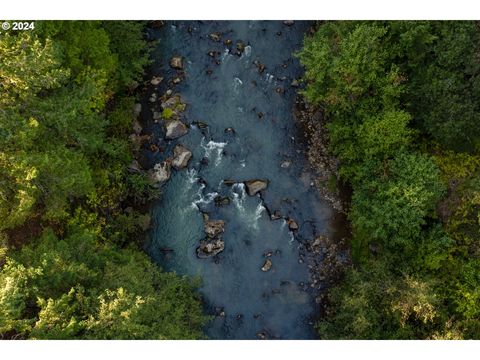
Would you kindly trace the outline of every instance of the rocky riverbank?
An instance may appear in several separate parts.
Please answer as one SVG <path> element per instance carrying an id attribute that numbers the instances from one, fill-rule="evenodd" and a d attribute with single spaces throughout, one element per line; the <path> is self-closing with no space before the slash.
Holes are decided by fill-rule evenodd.
<path id="1" fill-rule="evenodd" d="M 298 94 L 295 103 L 295 117 L 301 126 L 305 138 L 308 142 L 306 156 L 312 172 L 314 175 L 313 182 L 323 198 L 327 200 L 337 212 L 332 219 L 335 231 L 328 236 L 324 234 L 316 236 L 314 239 L 303 245 L 301 250 L 310 270 L 311 278 L 310 286 L 316 293 L 315 302 L 320 305 L 322 315 L 327 306 L 327 297 L 329 289 L 340 282 L 347 267 L 351 266 L 351 257 L 348 242 L 350 238 L 350 225 L 346 217 L 350 195 L 346 187 L 342 185 L 339 175 L 339 162 L 329 149 L 329 134 L 327 126 L 327 121 L 323 115 L 322 109 L 310 105 L 301 94 Z"/>

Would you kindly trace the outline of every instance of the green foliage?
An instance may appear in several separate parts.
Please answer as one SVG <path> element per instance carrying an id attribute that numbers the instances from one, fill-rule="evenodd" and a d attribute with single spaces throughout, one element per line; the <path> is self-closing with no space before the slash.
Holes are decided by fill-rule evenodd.
<path id="1" fill-rule="evenodd" d="M 148 52 L 145 45 L 143 38 L 142 30 L 145 25 L 143 21 L 103 21 L 102 26 L 108 34 L 110 39 L 110 48 L 112 52 L 117 55 L 118 68 L 115 75 L 118 85 L 120 89 L 126 86 L 131 86 L 137 79 L 141 79 L 145 67 L 149 62 Z"/>
<path id="2" fill-rule="evenodd" d="M 59 53 L 55 48 L 51 40 L 49 40 L 42 44 L 35 35 L 30 34 L 27 32 L 22 32 L 17 35 L 12 35 L 5 33 L 0 36 L 0 72 L 0 107 L 9 106 L 19 106 L 30 96 L 37 94 L 41 90 L 57 88 L 69 76 L 69 71 L 64 68 L 60 67 Z"/>
<path id="3" fill-rule="evenodd" d="M 17 252 L 11 252 L 0 275 L 0 305 L 4 310 L 0 316 L 0 333 L 13 332 L 19 335 L 39 339 L 62 339 L 81 338 L 104 339 L 138 339 L 193 338 L 201 337 L 201 327 L 206 319 L 202 314 L 201 304 L 192 291 L 191 283 L 187 279 L 161 272 L 143 255 L 137 251 L 128 249 L 120 250 L 115 247 L 99 245 L 95 235 L 86 230 L 72 228 L 63 239 L 59 239 L 49 230 L 33 244 L 26 246 Z"/>
<path id="4" fill-rule="evenodd" d="M 434 162 L 429 157 L 422 155 L 412 155 L 400 154 L 393 160 L 389 161 L 386 168 L 382 168 L 375 178 L 365 180 L 355 188 L 352 200 L 352 209 L 350 215 L 356 233 L 369 239 L 395 249 L 396 246 L 415 246 L 421 232 L 421 226 L 425 224 L 425 217 L 432 213 L 443 191 L 443 185 L 439 179 L 439 173 Z"/>
<path id="5" fill-rule="evenodd" d="M 334 312 L 329 314 L 327 318 L 320 321 L 317 326 L 321 338 L 328 339 L 415 339 L 428 337 L 430 328 L 439 321 L 438 306 L 442 302 L 433 289 L 433 284 L 428 279 L 419 279 L 406 275 L 395 275 L 391 273 L 386 265 L 379 261 L 366 264 L 361 270 L 351 270 L 343 284 L 332 291 L 329 296 L 329 301 L 335 305 Z"/>
<path id="6" fill-rule="evenodd" d="M 326 338 L 387 338 L 404 339 L 427 338 L 445 339 L 480 338 L 480 303 L 478 294 L 480 245 L 480 163 L 477 149 L 480 139 L 478 62 L 479 30 L 475 22 L 414 22 L 408 21 L 386 22 L 329 22 L 322 24 L 313 36 L 307 37 L 299 57 L 306 70 L 304 95 L 313 104 L 322 108 L 329 121 L 331 151 L 340 159 L 340 174 L 353 188 L 349 217 L 353 226 L 352 250 L 358 267 L 347 271 L 345 282 L 332 290 L 327 316 L 319 324 L 319 334 Z"/>
<path id="7" fill-rule="evenodd" d="M 149 225 L 150 217 L 132 208 L 158 196 L 143 174 L 131 174 L 126 170 L 132 159 L 132 149 L 128 139 L 132 127 L 134 98 L 129 93 L 148 61 L 148 48 L 142 38 L 143 22 L 64 21 L 60 22 L 41 21 L 34 32 L 23 32 L 0 36 L 0 214 L 0 336 L 10 338 L 55 339 L 190 339 L 202 337 L 201 328 L 205 321 L 200 300 L 193 290 L 197 285 L 186 278 L 160 271 L 138 248 L 138 240 Z M 10 234 L 16 234 L 23 246 L 15 250 L 8 247 Z M 23 227 L 28 228 L 29 222 L 40 231 L 22 234 Z M 43 230 L 43 236 L 32 235 Z"/>

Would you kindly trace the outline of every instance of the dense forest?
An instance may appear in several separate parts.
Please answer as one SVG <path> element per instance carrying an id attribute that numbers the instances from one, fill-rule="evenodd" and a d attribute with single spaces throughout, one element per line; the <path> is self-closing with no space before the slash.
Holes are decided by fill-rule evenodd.
<path id="1" fill-rule="evenodd" d="M 355 22 L 343 21 L 322 23 L 314 35 L 307 37 L 299 58 L 306 69 L 305 78 L 307 85 L 304 95 L 308 101 L 320 108 L 326 117 L 331 151 L 340 161 L 339 172 L 341 179 L 351 187 L 352 193 L 348 214 L 352 227 L 353 266 L 345 271 L 344 280 L 328 292 L 329 303 L 323 318 L 317 325 L 320 338 L 332 339 L 480 339 L 480 45 L 480 30 L 478 22 Z"/>
<path id="2" fill-rule="evenodd" d="M 135 107 L 152 45 L 144 39 L 145 22 L 123 21 L 37 21 L 34 31 L 12 31 L 0 34 L 0 339 L 204 339 L 202 328 L 207 321 L 197 289 L 199 281 L 163 271 L 142 251 L 144 235 L 150 221 L 147 204 L 160 195 L 143 173 L 128 171 L 138 144 L 129 140 L 136 114 Z M 347 211 L 352 230 L 352 264 L 345 269 L 340 282 L 328 290 L 327 306 L 316 326 L 320 339 L 480 339 L 480 25 L 476 22 L 336 21 L 319 23 L 315 33 L 307 36 L 298 57 L 305 68 L 303 97 L 325 115 L 330 151 L 339 161 L 339 180 L 352 190 Z"/>
<path id="3" fill-rule="evenodd" d="M 134 118 L 135 89 L 142 80 L 144 68 L 149 62 L 149 45 L 143 38 L 144 23 L 120 21 L 67 21 L 63 22 L 36 22 L 35 30 L 3 33 L 0 39 L 0 336 L 5 339 L 153 339 L 202 338 L 201 327 L 205 321 L 200 300 L 194 289 L 196 284 L 185 278 L 160 271 L 141 250 L 141 234 L 148 225 L 148 216 L 141 211 L 144 203 L 158 195 L 144 175 L 128 171 L 135 145 L 128 140 Z"/>

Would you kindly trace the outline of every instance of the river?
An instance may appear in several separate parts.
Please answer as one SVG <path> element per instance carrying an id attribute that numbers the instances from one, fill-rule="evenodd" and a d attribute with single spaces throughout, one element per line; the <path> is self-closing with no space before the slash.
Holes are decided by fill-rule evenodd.
<path id="1" fill-rule="evenodd" d="M 202 277 L 200 290 L 207 312 L 214 317 L 204 330 L 210 339 L 315 339 L 314 322 L 316 304 L 311 290 L 308 265 L 302 256 L 301 244 L 310 241 L 318 234 L 328 234 L 333 211 L 315 190 L 305 157 L 305 142 L 293 116 L 293 109 L 297 89 L 291 82 L 302 76 L 302 68 L 293 53 L 300 49 L 305 32 L 311 24 L 297 21 L 288 25 L 280 21 L 167 21 L 161 29 L 150 30 L 150 37 L 159 40 L 153 55 L 152 73 L 166 77 L 159 87 L 160 93 L 171 87 L 188 104 L 182 120 L 190 125 L 188 134 L 174 141 L 164 142 L 161 124 L 152 122 L 151 115 L 144 115 L 145 128 L 159 138 L 158 145 L 164 151 L 149 155 L 147 160 L 150 166 L 170 156 L 174 145 L 180 143 L 194 152 L 188 168 L 173 172 L 170 180 L 163 186 L 161 197 L 152 209 L 153 224 L 146 250 L 163 269 L 183 275 Z M 224 251 L 213 257 L 201 259 L 196 256 L 196 249 L 204 235 L 202 213 L 208 213 L 211 219 L 225 220 Z M 246 194 L 243 180 L 268 179 L 269 185 L 262 195 L 250 196 Z M 172 56 L 183 56 L 185 77 L 176 85 L 168 84 L 178 73 L 168 65 Z M 213 200 L 218 195 L 230 198 L 230 205 L 216 206 Z M 298 231 L 290 231 L 285 218 L 292 218 L 299 226 Z M 271 260 L 272 268 L 265 272 L 261 270 L 267 258 Z M 282 215 L 280 219 L 272 220 L 269 214 L 276 210 Z M 245 46 L 240 54 L 236 54 L 236 45 L 241 40 Z M 215 41 L 208 35 L 219 32 L 220 41 Z M 223 183 L 224 178 L 234 180 L 235 184 L 228 186 Z M 196 125 L 199 120 L 209 126 L 203 129 Z M 148 107 L 148 100 L 143 98 L 143 104 Z"/>

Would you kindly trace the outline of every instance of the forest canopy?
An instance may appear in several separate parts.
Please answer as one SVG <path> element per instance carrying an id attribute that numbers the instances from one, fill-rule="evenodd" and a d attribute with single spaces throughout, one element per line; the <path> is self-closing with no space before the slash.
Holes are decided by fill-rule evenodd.
<path id="1" fill-rule="evenodd" d="M 134 94 L 130 91 L 143 76 L 144 68 L 149 62 L 149 47 L 143 36 L 144 23 L 129 21 L 46 21 L 36 23 L 36 30 L 4 33 L 0 38 L 0 306 L 0 337 L 10 339 L 169 339 L 202 337 L 201 327 L 205 321 L 200 300 L 194 289 L 198 283 L 171 273 L 162 272 L 140 249 L 139 239 L 149 216 L 136 209 L 157 193 L 142 175 L 128 173 L 127 168 L 132 160 L 132 145 L 128 139 L 133 119 Z"/>
<path id="2" fill-rule="evenodd" d="M 338 21 L 321 23 L 314 35 L 306 37 L 299 57 L 306 70 L 304 95 L 308 101 L 322 109 L 326 117 L 331 151 L 340 161 L 339 175 L 353 190 L 348 214 L 353 230 L 352 247 L 355 266 L 346 271 L 344 281 L 330 291 L 328 309 L 317 325 L 321 338 L 372 339 L 429 339 L 480 338 L 480 149 L 479 68 L 480 34 L 477 22 L 467 21 Z"/>

